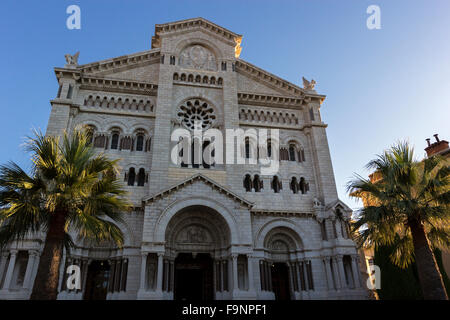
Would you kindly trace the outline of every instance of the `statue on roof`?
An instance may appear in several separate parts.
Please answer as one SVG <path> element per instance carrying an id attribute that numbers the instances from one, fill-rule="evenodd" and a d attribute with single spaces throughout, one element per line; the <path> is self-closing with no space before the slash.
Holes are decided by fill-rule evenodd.
<path id="1" fill-rule="evenodd" d="M 316 83 L 317 82 L 313 79 L 310 81 L 309 81 L 303 77 L 302 76 L 303 83 L 303 87 L 305 90 L 312 91 L 314 90 Z"/>
<path id="2" fill-rule="evenodd" d="M 78 59 L 80 51 L 79 53 L 79 51 L 74 54 L 75 55 L 65 54 L 66 63 L 67 61 L 66 67 L 69 66 L 77 66 L 78 64 Z"/>

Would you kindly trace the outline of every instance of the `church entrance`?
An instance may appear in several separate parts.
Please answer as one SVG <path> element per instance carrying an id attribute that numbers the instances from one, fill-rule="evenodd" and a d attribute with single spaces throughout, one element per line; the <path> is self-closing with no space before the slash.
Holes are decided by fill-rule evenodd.
<path id="1" fill-rule="evenodd" d="M 180 253 L 175 260 L 174 297 L 175 300 L 196 300 L 198 301 L 213 300 L 214 296 L 213 291 L 213 260 L 209 254 L 205 253 L 191 254 L 193 253 Z"/>
<path id="2" fill-rule="evenodd" d="M 274 263 L 271 269 L 272 283 L 273 290 L 275 294 L 275 300 L 290 300 L 289 276 L 289 272 L 288 267 L 286 263 Z"/>
<path id="3" fill-rule="evenodd" d="M 104 260 L 95 260 L 91 262 L 88 268 L 85 291 L 84 296 L 84 300 L 106 300 L 107 295 L 108 281 L 109 283 L 110 266 L 108 262 Z"/>

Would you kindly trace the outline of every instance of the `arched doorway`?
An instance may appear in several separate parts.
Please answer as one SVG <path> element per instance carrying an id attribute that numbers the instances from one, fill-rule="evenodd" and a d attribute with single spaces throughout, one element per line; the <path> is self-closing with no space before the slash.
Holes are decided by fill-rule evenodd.
<path id="1" fill-rule="evenodd" d="M 164 282 L 167 278 L 167 282 L 163 287 L 168 292 L 172 293 L 174 299 L 185 300 L 211 300 L 217 298 L 217 293 L 229 290 L 228 266 L 230 243 L 230 230 L 226 221 L 217 211 L 205 206 L 191 206 L 181 210 L 171 218 L 165 232 L 165 261 Z"/>
<path id="2" fill-rule="evenodd" d="M 298 266 L 298 254 L 300 254 L 303 248 L 302 241 L 296 232 L 289 228 L 280 226 L 272 229 L 265 235 L 264 242 L 265 255 L 266 257 L 261 266 L 261 280 L 263 290 L 272 291 L 276 300 L 290 300 L 296 298 L 296 292 L 300 291 L 299 284 L 304 277 L 299 271 Z"/>

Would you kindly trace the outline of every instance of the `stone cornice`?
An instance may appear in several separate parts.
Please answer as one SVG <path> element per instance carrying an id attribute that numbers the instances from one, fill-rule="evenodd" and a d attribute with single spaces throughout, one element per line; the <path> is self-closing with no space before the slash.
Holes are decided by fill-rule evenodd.
<path id="1" fill-rule="evenodd" d="M 292 210 L 280 210 L 260 209 L 251 209 L 250 212 L 254 215 L 276 216 L 283 217 L 292 217 L 294 216 L 299 217 L 312 218 L 316 219 L 316 214 L 313 212 L 303 212 Z"/>
<path id="2" fill-rule="evenodd" d="M 204 182 L 220 192 L 237 201 L 244 205 L 248 208 L 251 208 L 254 204 L 243 198 L 235 193 L 229 189 L 219 184 L 205 176 L 199 173 L 198 173 L 185 180 L 180 182 L 165 189 L 143 200 L 144 205 L 145 204 L 167 196 L 171 193 L 183 187 L 196 181 L 200 180 Z"/>
<path id="3" fill-rule="evenodd" d="M 164 34 L 189 30 L 200 28 L 204 29 L 217 35 L 226 42 L 233 46 L 235 45 L 234 39 L 242 36 L 224 28 L 213 23 L 203 18 L 199 17 L 197 18 L 189 19 L 178 21 L 162 24 L 155 24 L 155 34 L 152 38 L 152 48 L 159 48 L 161 44 L 160 40 L 160 36 Z"/>
<path id="4" fill-rule="evenodd" d="M 304 89 L 281 78 L 252 64 L 241 59 L 236 59 L 236 71 L 249 76 L 254 79 L 265 84 L 274 89 L 282 90 L 291 96 L 301 98 L 309 97 L 310 98 L 317 98 L 322 103 L 326 96 L 304 90 Z"/>
<path id="5" fill-rule="evenodd" d="M 135 65 L 137 66 L 145 62 L 159 62 L 160 54 L 160 49 L 154 49 L 127 55 L 121 56 L 114 58 L 99 61 L 87 64 L 77 66 L 77 70 L 79 70 L 86 74 L 100 72 L 108 71 L 120 68 L 129 67 Z"/>
<path id="6" fill-rule="evenodd" d="M 238 92 L 237 97 L 238 95 L 238 103 L 240 104 L 262 106 L 267 106 L 271 107 L 275 106 L 279 106 L 284 108 L 301 109 L 304 102 L 304 97 L 283 96 L 279 95 L 273 95 L 261 94 L 245 92 Z"/>
<path id="7" fill-rule="evenodd" d="M 155 96 L 157 95 L 158 86 L 155 84 L 139 81 L 124 80 L 120 79 L 109 78 L 89 77 L 83 76 L 80 80 L 80 89 L 84 89 L 102 91 L 113 92 L 117 92 Z"/>

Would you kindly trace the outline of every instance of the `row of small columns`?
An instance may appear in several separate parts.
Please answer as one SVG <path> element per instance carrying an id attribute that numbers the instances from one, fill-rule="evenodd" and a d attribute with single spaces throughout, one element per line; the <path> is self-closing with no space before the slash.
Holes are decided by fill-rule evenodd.
<path id="1" fill-rule="evenodd" d="M 3 252 L 1 256 L 0 269 L 0 275 L 4 274 L 6 267 L 6 274 L 2 289 L 3 290 L 10 290 L 13 275 L 16 261 L 19 250 L 13 249 L 8 252 Z M 32 275 L 36 265 L 36 263 L 39 259 L 39 252 L 35 250 L 28 250 L 28 258 L 26 270 L 23 285 L 23 289 L 29 289 L 33 286 L 31 286 Z M 10 257 L 8 266 L 6 266 L 6 261 L 7 263 L 8 255 Z"/>
<path id="2" fill-rule="evenodd" d="M 339 255 L 331 257 L 327 257 L 323 259 L 325 265 L 328 287 L 329 290 L 334 289 L 336 290 L 348 288 L 345 276 L 343 257 L 343 255 Z M 353 280 L 353 284 L 354 288 L 359 288 L 362 286 L 361 279 L 359 272 L 358 261 L 358 256 L 350 256 L 352 264 L 351 265 Z M 333 266 L 333 270 L 331 269 L 331 265 Z"/>
<path id="3" fill-rule="evenodd" d="M 166 281 L 165 289 L 169 287 L 168 283 L 170 282 L 173 283 L 173 278 L 169 282 L 169 276 L 167 271 L 166 274 L 166 279 L 163 279 L 163 271 L 162 273 L 164 263 L 170 263 L 172 270 L 174 270 L 173 261 L 164 260 L 164 252 L 157 252 L 158 259 L 157 266 L 157 276 L 156 291 L 160 293 L 163 289 L 163 280 Z M 146 291 L 146 271 L 147 259 L 149 252 L 142 252 L 141 267 L 140 287 L 142 291 Z M 237 291 L 238 285 L 237 264 L 238 254 L 231 254 L 232 261 L 233 273 L 233 289 Z M 252 257 L 249 253 L 247 255 L 248 276 L 249 282 L 249 289 L 250 291 L 254 290 L 253 283 L 253 274 Z M 221 288 L 224 288 L 223 277 L 221 277 Z M 173 277 L 173 272 L 172 271 L 170 277 Z M 223 266 L 221 266 L 222 272 L 223 275 Z M 213 272 L 215 272 L 215 268 L 213 268 Z M 167 269 L 168 265 L 166 265 L 166 271 Z"/>

